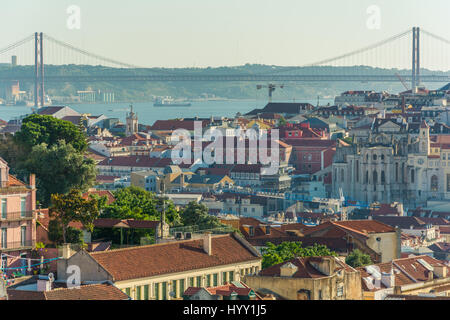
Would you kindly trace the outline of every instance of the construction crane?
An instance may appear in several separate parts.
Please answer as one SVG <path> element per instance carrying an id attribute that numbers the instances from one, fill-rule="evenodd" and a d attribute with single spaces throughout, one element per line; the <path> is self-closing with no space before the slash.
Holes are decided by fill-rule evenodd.
<path id="1" fill-rule="evenodd" d="M 408 86 L 407 87 L 406 83 L 402 77 L 397 73 L 395 73 L 396 76 L 400 81 L 407 91 L 410 90 Z"/>
<path id="2" fill-rule="evenodd" d="M 272 94 L 274 90 L 275 92 L 276 87 L 278 87 L 282 89 L 284 88 L 284 85 L 278 85 L 269 83 L 268 85 L 258 85 L 255 87 L 259 90 L 263 88 L 267 88 L 268 90 L 269 103 L 273 102 L 272 101 Z"/>

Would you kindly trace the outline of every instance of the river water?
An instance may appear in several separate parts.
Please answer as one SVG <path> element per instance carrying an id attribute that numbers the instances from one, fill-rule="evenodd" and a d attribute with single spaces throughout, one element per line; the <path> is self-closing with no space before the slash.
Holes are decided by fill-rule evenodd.
<path id="1" fill-rule="evenodd" d="M 133 103 L 133 109 L 138 115 L 139 123 L 151 125 L 157 120 L 165 120 L 179 118 L 199 117 L 204 118 L 224 116 L 227 117 L 234 117 L 238 112 L 244 114 L 256 108 L 263 108 L 267 103 L 267 101 L 259 100 L 215 100 L 213 101 L 193 101 L 191 107 L 154 107 L 152 102 Z M 99 115 L 103 114 L 110 118 L 118 118 L 124 123 L 126 115 L 130 108 L 130 103 L 114 103 L 112 104 L 69 104 L 70 107 L 80 113 L 88 113 L 94 115 Z M 11 120 L 23 115 L 32 113 L 33 108 L 21 106 L 0 106 L 0 119 L 7 121 Z M 321 100 L 321 104 L 332 103 L 332 101 Z M 318 101 L 300 101 L 303 102 L 308 102 L 315 105 Z M 287 103 L 293 101 L 283 101 Z"/>

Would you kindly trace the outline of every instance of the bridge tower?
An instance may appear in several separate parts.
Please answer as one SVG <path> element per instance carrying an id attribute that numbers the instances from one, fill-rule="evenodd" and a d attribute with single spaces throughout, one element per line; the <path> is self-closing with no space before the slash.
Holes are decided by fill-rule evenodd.
<path id="1" fill-rule="evenodd" d="M 413 36 L 412 53 L 412 83 L 411 87 L 412 93 L 413 94 L 417 93 L 417 88 L 420 83 L 420 28 L 418 27 L 413 27 L 413 31 L 412 32 Z"/>
<path id="2" fill-rule="evenodd" d="M 39 108 L 39 106 L 43 107 L 45 102 L 44 79 L 44 69 L 43 46 L 43 33 L 39 33 L 35 32 L 35 58 L 34 81 L 34 94 L 35 108 Z"/>

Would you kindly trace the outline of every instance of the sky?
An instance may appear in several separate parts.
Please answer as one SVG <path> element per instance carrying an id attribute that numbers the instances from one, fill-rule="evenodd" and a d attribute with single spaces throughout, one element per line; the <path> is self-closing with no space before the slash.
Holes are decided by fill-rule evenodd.
<path id="1" fill-rule="evenodd" d="M 450 1 L 445 0 L 241 0 L 34 0 L 1 1 L 0 38 L 0 49 L 37 31 L 42 32 L 86 50 L 121 61 L 140 66 L 151 67 L 209 67 L 241 65 L 248 63 L 291 66 L 303 65 L 351 51 L 385 39 L 417 26 L 450 40 L 449 16 Z M 73 4 L 80 9 L 80 29 L 70 29 L 67 25 L 67 20 L 74 17 L 66 11 Z"/>

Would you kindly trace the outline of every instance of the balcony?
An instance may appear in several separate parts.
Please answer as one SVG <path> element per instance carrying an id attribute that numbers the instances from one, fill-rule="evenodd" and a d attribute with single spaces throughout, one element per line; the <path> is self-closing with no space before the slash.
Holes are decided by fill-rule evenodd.
<path id="1" fill-rule="evenodd" d="M 15 221 L 24 220 L 33 219 L 34 217 L 35 216 L 33 211 L 23 211 L 21 212 L 7 212 L 6 214 L 2 213 L 0 213 L 0 222 L 5 221 Z"/>
<path id="2" fill-rule="evenodd" d="M 0 245 L 0 251 L 8 251 L 17 250 L 30 249 L 35 247 L 36 241 L 32 240 L 25 240 L 23 241 L 18 241 L 2 243 Z"/>

